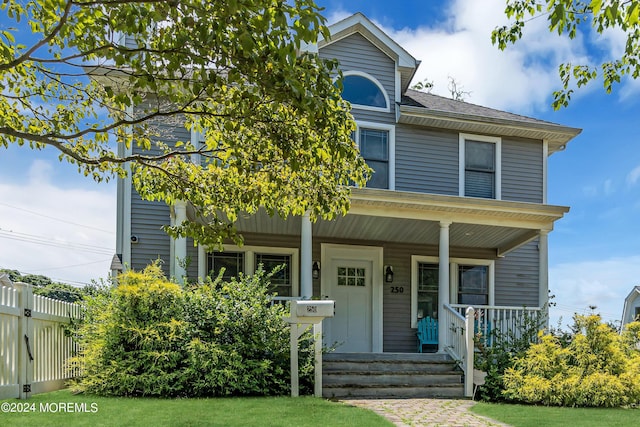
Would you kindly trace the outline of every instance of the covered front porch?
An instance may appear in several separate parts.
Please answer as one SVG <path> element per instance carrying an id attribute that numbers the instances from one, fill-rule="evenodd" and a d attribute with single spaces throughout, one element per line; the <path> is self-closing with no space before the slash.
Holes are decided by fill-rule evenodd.
<path id="1" fill-rule="evenodd" d="M 536 312 L 547 303 L 548 283 L 547 234 L 568 209 L 562 206 L 370 189 L 353 189 L 349 214 L 332 221 L 321 220 L 312 224 L 308 217 L 296 217 L 285 220 L 270 217 L 264 212 L 241 218 L 236 226 L 244 234 L 246 247 L 273 247 L 280 251 L 285 247 L 294 254 L 291 297 L 332 299 L 336 301 L 336 318 L 325 321 L 325 345 L 339 352 L 386 352 L 415 353 L 420 351 L 450 352 L 461 333 L 464 311 L 469 305 L 477 308 L 474 330 L 481 332 L 514 330 L 525 312 Z M 428 317 L 434 320 L 438 330 L 436 344 L 418 348 L 417 322 Z M 206 274 L 206 248 L 199 248 L 198 264 L 200 275 Z"/>

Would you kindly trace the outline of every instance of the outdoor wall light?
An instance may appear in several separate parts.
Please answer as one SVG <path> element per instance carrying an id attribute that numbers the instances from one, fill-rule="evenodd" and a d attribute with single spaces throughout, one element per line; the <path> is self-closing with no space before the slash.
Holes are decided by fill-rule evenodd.
<path id="1" fill-rule="evenodd" d="M 312 278 L 314 279 L 318 279 L 320 274 L 320 266 L 318 262 L 316 261 L 314 261 L 312 267 Z"/>
<path id="2" fill-rule="evenodd" d="M 385 282 L 390 283 L 394 282 L 393 281 L 393 277 L 394 275 L 392 266 L 388 265 L 385 268 Z"/>

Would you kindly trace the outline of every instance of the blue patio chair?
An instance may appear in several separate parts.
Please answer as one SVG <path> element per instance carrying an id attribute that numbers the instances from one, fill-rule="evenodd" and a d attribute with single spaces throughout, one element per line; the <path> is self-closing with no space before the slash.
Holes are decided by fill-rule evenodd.
<path id="1" fill-rule="evenodd" d="M 423 345 L 427 344 L 432 345 L 438 345 L 438 320 L 427 316 L 419 320 L 417 324 L 418 352 L 422 354 Z"/>

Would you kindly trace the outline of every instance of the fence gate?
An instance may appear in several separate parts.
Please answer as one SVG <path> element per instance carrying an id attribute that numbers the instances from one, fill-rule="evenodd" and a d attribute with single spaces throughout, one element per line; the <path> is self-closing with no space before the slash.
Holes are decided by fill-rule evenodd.
<path id="1" fill-rule="evenodd" d="M 31 285 L 23 283 L 13 283 L 11 287 L 0 284 L 0 399 L 17 398 L 25 399 L 34 394 L 62 389 L 66 380 L 75 376 L 67 368 L 66 364 L 69 357 L 75 354 L 76 346 L 71 337 L 66 335 L 62 325 L 69 324 L 71 318 L 78 319 L 80 315 L 80 305 L 52 299 L 33 294 Z"/>

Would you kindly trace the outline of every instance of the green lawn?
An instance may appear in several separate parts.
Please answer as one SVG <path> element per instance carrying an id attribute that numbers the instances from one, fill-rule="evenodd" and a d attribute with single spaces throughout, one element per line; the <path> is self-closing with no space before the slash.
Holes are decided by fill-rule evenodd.
<path id="1" fill-rule="evenodd" d="M 27 400 L 14 399 L 1 401 L 0 426 L 121 426 L 296 426 L 381 426 L 390 427 L 391 423 L 371 411 L 321 399 L 309 397 L 293 398 L 284 397 L 262 398 L 161 399 L 141 398 L 107 398 L 83 395 L 73 395 L 65 390 L 37 395 Z M 14 407 L 9 409 L 20 409 L 20 405 L 29 404 L 28 413 L 8 413 L 6 403 Z"/>
<path id="2" fill-rule="evenodd" d="M 472 412 L 518 427 L 552 427 L 556 426 L 563 427 L 575 426 L 586 427 L 625 427 L 640 424 L 640 409 L 600 408 L 570 408 L 535 406 L 508 404 L 493 404 L 481 402 L 472 407 Z"/>

